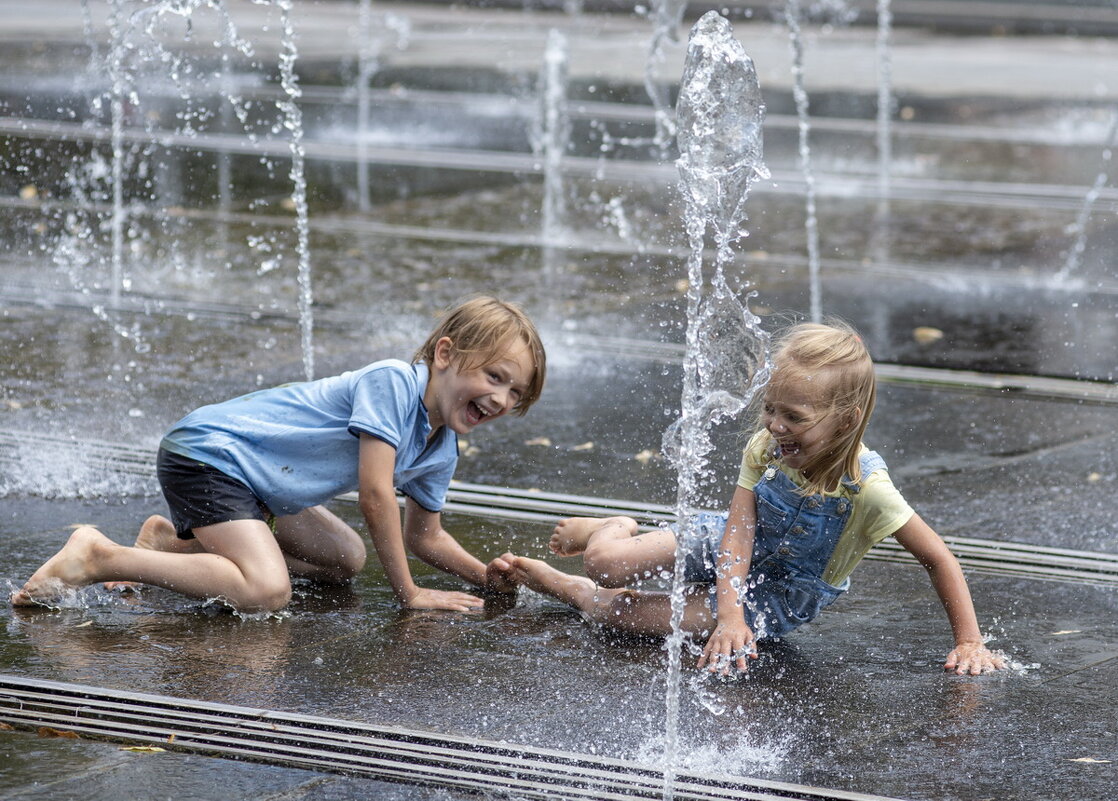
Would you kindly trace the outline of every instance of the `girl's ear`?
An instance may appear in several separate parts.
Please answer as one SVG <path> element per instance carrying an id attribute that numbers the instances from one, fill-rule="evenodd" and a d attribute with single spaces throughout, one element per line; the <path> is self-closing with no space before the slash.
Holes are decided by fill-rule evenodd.
<path id="1" fill-rule="evenodd" d="M 434 363 L 432 366 L 443 371 L 451 365 L 454 351 L 453 348 L 453 341 L 448 337 L 444 336 L 436 341 L 434 349 Z"/>

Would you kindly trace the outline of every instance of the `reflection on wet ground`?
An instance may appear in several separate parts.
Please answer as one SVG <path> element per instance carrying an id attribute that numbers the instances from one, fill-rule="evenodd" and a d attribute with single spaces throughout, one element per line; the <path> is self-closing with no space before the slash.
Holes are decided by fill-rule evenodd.
<path id="1" fill-rule="evenodd" d="M 670 505 L 676 480 L 658 454 L 663 430 L 679 414 L 683 258 L 673 164 L 622 138 L 647 136 L 651 118 L 641 84 L 647 21 L 611 16 L 598 29 L 543 13 L 517 15 L 500 65 L 446 70 L 446 61 L 477 47 L 482 28 L 456 32 L 441 9 L 393 7 L 417 19 L 411 50 L 389 51 L 373 97 L 371 141 L 456 150 L 435 166 L 373 165 L 373 210 L 360 212 L 354 188 L 352 54 L 338 54 L 337 38 L 354 8 L 319 4 L 303 30 L 316 374 L 328 375 L 388 356 L 409 358 L 438 309 L 471 292 L 495 292 L 523 303 L 540 322 L 550 354 L 550 386 L 527 418 L 503 420 L 465 442 L 458 479 L 500 487 Z M 111 308 L 108 195 L 73 196 L 67 168 L 104 175 L 104 109 L 94 112 L 79 74 L 91 56 L 83 45 L 4 46 L 2 163 L 19 166 L 0 175 L 0 588 L 16 587 L 83 521 L 126 543 L 143 517 L 162 508 L 147 458 L 165 427 L 196 405 L 301 377 L 300 326 L 286 142 L 266 156 L 240 142 L 223 167 L 222 146 L 207 140 L 128 151 L 155 171 L 129 207 L 120 308 Z M 895 53 L 904 96 L 895 133 L 894 197 L 884 213 L 874 194 L 873 86 L 840 86 L 814 95 L 825 309 L 856 324 L 879 361 L 960 370 L 1113 382 L 1115 371 L 1114 215 L 1094 214 L 1078 269 L 1063 273 L 1085 192 L 1098 171 L 1112 112 L 1099 70 L 1113 55 L 1109 39 L 1080 54 L 1047 39 L 947 41 L 910 29 Z M 983 626 L 1014 664 L 1005 675 L 970 678 L 940 675 L 951 633 L 919 567 L 870 559 L 855 572 L 853 590 L 807 630 L 764 649 L 747 680 L 713 681 L 685 665 L 680 757 L 687 768 L 913 799 L 1105 798 L 1114 784 L 1118 598 L 1113 584 L 973 572 L 969 577 Z M 0 672 L 346 719 L 660 763 L 664 745 L 665 656 L 661 644 L 598 632 L 565 607 L 525 590 L 514 605 L 469 615 L 400 612 L 374 561 L 348 589 L 300 585 L 284 614 L 248 620 L 150 588 L 133 597 L 86 589 L 58 609 L 0 609 Z M 884 455 L 907 498 L 942 535 L 1115 554 L 1112 507 L 1117 478 L 1114 405 L 1022 392 L 883 382 L 868 441 Z M 453 798 L 454 793 L 183 754 L 137 755 L 106 745 L 0 731 L 0 786 L 23 798 L 154 796 L 173 784 L 182 797 Z M 768 66 L 784 29 L 742 22 L 743 39 L 761 67 L 770 109 L 766 149 L 776 180 L 750 197 L 749 232 L 732 273 L 770 329 L 809 307 L 803 204 L 786 70 Z M 602 60 L 603 76 L 589 75 L 585 50 L 574 48 L 570 94 L 578 100 L 559 247 L 541 241 L 543 194 L 527 146 L 542 19 L 585 34 L 581 46 L 633 54 Z M 511 549 L 577 571 L 578 561 L 548 557 L 546 524 L 452 514 L 447 524 L 471 550 L 490 557 Z M 1059 88 L 1018 64 L 1011 87 L 964 63 L 972 53 L 1005 53 L 1006 42 L 1045 49 Z M 725 505 L 748 423 L 739 420 L 716 431 L 709 506 Z M 822 71 L 847 62 L 850 41 L 870 53 L 872 32 L 856 28 L 816 41 Z M 142 134 L 175 132 L 174 91 L 152 83 Z M 468 173 L 452 162 L 498 151 L 525 159 L 517 168 Z M 945 96 L 938 73 L 914 79 L 903 59 L 930 53 L 957 81 Z M 74 124 L 68 133 L 38 134 L 25 117 Z M 1043 87 L 1028 103 L 1015 100 L 1028 76 Z M 451 589 L 453 580 L 415 566 L 425 583 Z M 216 176 L 226 167 L 239 179 L 221 198 Z M 222 126 L 199 111 L 190 122 L 211 135 Z M 265 100 L 250 123 L 266 139 Z M 357 523 L 356 508 L 339 500 L 336 511 Z M 268 95 L 258 75 L 240 89 Z"/>

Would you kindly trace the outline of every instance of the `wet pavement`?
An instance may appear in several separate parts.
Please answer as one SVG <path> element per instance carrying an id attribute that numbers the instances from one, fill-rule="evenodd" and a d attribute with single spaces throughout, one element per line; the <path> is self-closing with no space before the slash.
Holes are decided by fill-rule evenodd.
<path id="1" fill-rule="evenodd" d="M 1074 399 L 1077 378 L 1105 388 L 1116 378 L 1113 189 L 1101 191 L 1079 266 L 1063 275 L 1076 215 L 1097 172 L 1114 96 L 1115 41 L 1096 37 L 943 37 L 912 29 L 898 33 L 896 87 L 916 119 L 942 125 L 897 132 L 897 192 L 886 238 L 875 229 L 872 160 L 872 28 L 813 34 L 809 74 L 823 120 L 816 146 L 823 176 L 824 307 L 860 328 L 880 362 L 940 369 L 936 383 L 883 382 L 867 441 L 884 455 L 906 498 L 944 536 L 1025 545 L 1061 560 L 1075 551 L 1118 555 L 1112 514 L 1118 473 L 1115 404 Z M 302 374 L 291 211 L 281 203 L 284 165 L 247 155 L 252 184 L 219 215 L 197 176 L 216 166 L 208 149 L 161 166 L 162 202 L 146 196 L 132 218 L 122 307 L 106 309 L 104 232 L 70 240 L 81 210 L 45 201 L 62 154 L 80 146 L 4 132 L 5 176 L 0 306 L 0 589 L 16 587 L 63 542 L 71 525 L 91 522 L 126 543 L 144 516 L 162 509 L 148 461 L 163 429 L 192 407 Z M 682 253 L 668 163 L 645 172 L 570 177 L 564 249 L 540 247 L 542 191 L 531 170 L 462 188 L 442 167 L 424 173 L 444 194 L 420 194 L 406 170 L 379 174 L 393 188 L 368 212 L 356 212 L 349 156 L 311 158 L 311 243 L 316 281 L 315 374 L 325 375 L 388 356 L 409 357 L 439 308 L 470 291 L 495 291 L 524 303 L 541 324 L 551 358 L 548 391 L 525 419 L 505 419 L 469 438 L 457 478 L 492 487 L 671 505 L 676 480 L 658 453 L 662 431 L 679 413 Z M 982 625 L 1012 664 L 1002 675 L 945 676 L 938 666 L 950 647 L 950 630 L 921 568 L 878 552 L 856 570 L 851 591 L 808 628 L 764 649 L 746 680 L 706 678 L 685 658 L 677 752 L 685 769 L 906 799 L 1110 799 L 1118 776 L 1118 594 L 1111 578 L 970 569 L 968 576 Z M 86 589 L 57 609 L 0 609 L 0 673 L 291 712 L 663 765 L 666 675 L 663 645 L 599 632 L 564 606 L 530 592 L 472 615 L 400 612 L 374 558 L 350 588 L 300 586 L 284 614 L 246 619 L 151 588 L 131 597 Z M 0 798 L 457 798 L 461 792 L 175 752 L 138 753 L 112 743 L 39 736 L 0 731 Z M 649 22 L 373 4 L 413 19 L 412 45 L 386 55 L 395 92 L 441 81 L 454 103 L 480 73 L 525 105 L 547 27 L 561 24 L 572 37 L 574 90 L 619 96 L 640 91 Z M 735 22 L 771 93 L 767 150 L 779 181 L 750 198 L 750 235 L 736 268 L 758 293 L 753 305 L 771 330 L 808 307 L 801 198 L 779 188 L 796 185 L 794 126 L 788 124 L 787 40 L 775 25 Z M 0 34 L 44 45 L 3 50 L 44 97 L 71 49 L 71 66 L 83 64 L 81 13 L 55 3 L 4 4 Z M 577 571 L 579 561 L 547 557 L 548 522 L 509 520 L 493 515 L 447 514 L 446 524 L 472 551 L 488 557 L 511 549 Z M 338 32 L 355 24 L 352 4 L 317 3 L 300 27 L 306 86 L 319 68 L 338 80 Z M 719 427 L 708 502 L 726 504 L 747 421 Z M 1020 375 L 1026 391 L 968 389 L 957 370 Z M 341 137 L 329 112 L 307 113 L 308 141 L 323 145 Z M 517 113 L 490 126 L 508 140 L 527 123 Z M 425 584 L 452 589 L 457 582 L 414 563 Z M 5 118 L 27 116 L 9 98 L 27 89 L 5 85 Z M 324 104 L 348 113 L 356 100 L 343 92 Z M 334 509 L 356 525 L 356 506 L 340 499 Z M 456 75 L 431 78 L 446 63 L 469 65 Z M 1057 379 L 1066 394 L 1044 392 Z"/>

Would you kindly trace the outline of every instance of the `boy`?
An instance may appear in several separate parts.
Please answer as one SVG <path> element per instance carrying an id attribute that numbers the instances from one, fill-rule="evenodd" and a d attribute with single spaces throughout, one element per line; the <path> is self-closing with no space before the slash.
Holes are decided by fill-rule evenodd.
<path id="1" fill-rule="evenodd" d="M 518 306 L 481 296 L 450 310 L 410 363 L 387 359 L 335 377 L 277 387 L 198 409 L 178 422 L 163 438 L 157 460 L 158 475 L 172 517 L 152 516 L 143 524 L 134 547 L 118 546 L 93 527 L 78 527 L 64 547 L 41 567 L 11 599 L 14 605 L 29 605 L 58 595 L 63 589 L 98 582 L 139 582 L 161 586 L 195 598 L 218 599 L 243 613 L 282 609 L 291 596 L 290 574 L 334 583 L 349 580 L 363 568 L 366 552 L 360 535 L 321 505 L 341 493 L 356 489 L 371 539 L 396 597 L 404 607 L 466 611 L 484 604 L 476 595 L 418 587 L 411 578 L 405 547 L 426 562 L 489 591 L 513 592 L 508 566 L 498 559 L 485 566 L 442 529 L 439 515 L 457 460 L 457 435 L 512 411 L 522 416 L 540 396 L 546 374 L 546 356 L 536 328 Z M 407 496 L 402 526 L 395 489 Z"/>

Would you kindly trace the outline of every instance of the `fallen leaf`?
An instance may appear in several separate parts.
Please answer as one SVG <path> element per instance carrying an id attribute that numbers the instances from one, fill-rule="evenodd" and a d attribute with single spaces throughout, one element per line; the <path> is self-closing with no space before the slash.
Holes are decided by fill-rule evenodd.
<path id="1" fill-rule="evenodd" d="M 167 741 L 169 744 L 174 742 L 176 735 L 177 734 L 173 733 L 168 736 Z"/>
<path id="2" fill-rule="evenodd" d="M 1068 760 L 1074 762 L 1097 764 L 1109 764 L 1112 760 L 1098 759 L 1090 757 L 1082 757 L 1080 758 L 1076 758 Z"/>
<path id="3" fill-rule="evenodd" d="M 1087 477 L 1087 481 L 1091 483 L 1096 483 L 1102 479 L 1101 473 L 1095 472 L 1091 472 Z"/>
<path id="4" fill-rule="evenodd" d="M 121 747 L 118 750 L 136 753 L 162 753 L 166 752 L 166 749 L 154 746 L 127 746 Z"/>
<path id="5" fill-rule="evenodd" d="M 928 345 L 943 339 L 945 333 L 940 329 L 928 326 L 920 326 L 913 329 L 912 334 L 914 340 L 919 344 L 924 345 Z"/>
<path id="6" fill-rule="evenodd" d="M 524 444 L 528 446 L 533 446 L 552 447 L 552 441 L 547 437 L 536 437 L 525 441 Z"/>
<path id="7" fill-rule="evenodd" d="M 633 458 L 641 464 L 646 464 L 656 456 L 655 452 L 649 449 L 645 449 L 635 455 Z"/>
<path id="8" fill-rule="evenodd" d="M 56 738 L 81 739 L 76 732 L 60 730 L 44 726 L 37 730 L 38 736 L 46 738 Z"/>
<path id="9" fill-rule="evenodd" d="M 574 451 L 586 451 L 593 450 L 595 446 L 591 440 L 582 444 L 575 446 L 570 450 Z"/>
<path id="10" fill-rule="evenodd" d="M 81 628 L 86 627 L 92 625 L 93 621 L 92 620 L 88 620 L 84 622 L 76 625 L 75 624 L 74 628 Z"/>
<path id="11" fill-rule="evenodd" d="M 0 722 L 0 731 L 15 731 L 14 727 L 7 723 Z"/>
<path id="12" fill-rule="evenodd" d="M 19 194 L 21 199 L 26 200 L 31 200 L 38 197 L 38 189 L 33 185 L 29 184 L 22 187 Z"/>
<path id="13" fill-rule="evenodd" d="M 1072 634 L 1081 633 L 1081 630 L 1061 630 L 1059 631 L 1052 632 L 1052 635 L 1057 636 Z"/>

